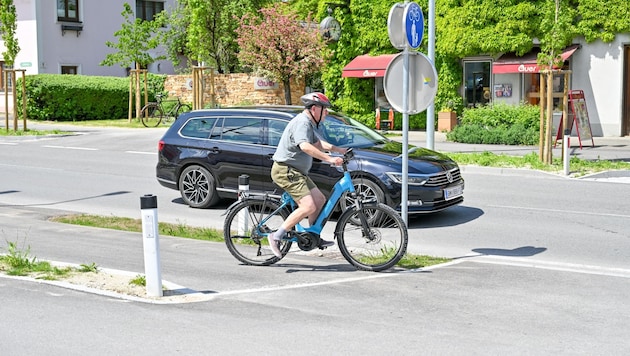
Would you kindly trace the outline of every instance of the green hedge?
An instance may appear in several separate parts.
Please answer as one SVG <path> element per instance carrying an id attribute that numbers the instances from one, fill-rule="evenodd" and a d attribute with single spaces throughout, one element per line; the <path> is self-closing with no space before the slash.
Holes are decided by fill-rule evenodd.
<path id="1" fill-rule="evenodd" d="M 447 134 L 447 138 L 452 141 L 464 143 L 483 144 L 531 145 L 537 145 L 539 141 L 540 107 L 527 104 L 511 105 L 499 103 L 475 108 L 464 109 L 460 124 Z"/>
<path id="2" fill-rule="evenodd" d="M 29 119 L 38 120 L 73 121 L 121 119 L 128 117 L 129 93 L 129 77 L 113 77 L 53 74 L 26 75 L 25 79 L 27 98 L 27 110 Z M 155 100 L 154 91 L 163 91 L 165 76 L 149 74 L 149 100 Z M 18 81 L 18 100 L 22 101 L 21 82 L 21 77 Z"/>

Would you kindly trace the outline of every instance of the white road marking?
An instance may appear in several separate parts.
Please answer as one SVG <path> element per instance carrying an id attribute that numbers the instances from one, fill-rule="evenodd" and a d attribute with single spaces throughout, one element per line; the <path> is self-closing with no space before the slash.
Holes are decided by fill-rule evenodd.
<path id="1" fill-rule="evenodd" d="M 580 214 L 586 215 L 601 216 L 613 217 L 630 218 L 630 215 L 624 214 L 597 213 L 593 212 L 583 211 L 578 211 L 557 209 L 539 208 L 535 208 L 516 206 L 489 205 L 490 207 L 506 209 L 530 210 L 535 211 L 543 211 L 557 213 Z"/>
<path id="2" fill-rule="evenodd" d="M 67 146 L 59 146 L 47 145 L 42 146 L 47 148 L 64 149 L 79 150 L 94 151 L 98 151 L 98 149 L 94 148 L 79 147 Z"/>

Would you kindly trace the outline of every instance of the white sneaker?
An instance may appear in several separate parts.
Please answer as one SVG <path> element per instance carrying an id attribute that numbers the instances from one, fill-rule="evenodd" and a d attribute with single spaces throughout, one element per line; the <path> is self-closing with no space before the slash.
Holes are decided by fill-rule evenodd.
<path id="1" fill-rule="evenodd" d="M 282 258 L 283 256 L 280 250 L 279 244 L 280 246 L 280 240 L 275 240 L 273 234 L 270 234 L 268 237 L 268 241 L 270 245 L 270 247 L 274 255 L 278 258 Z"/>

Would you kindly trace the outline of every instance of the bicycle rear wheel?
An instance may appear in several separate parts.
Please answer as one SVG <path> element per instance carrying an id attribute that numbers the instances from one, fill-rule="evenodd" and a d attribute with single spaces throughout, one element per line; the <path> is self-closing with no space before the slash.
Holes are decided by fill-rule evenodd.
<path id="1" fill-rule="evenodd" d="M 405 223 L 395 210 L 384 204 L 370 204 L 358 209 L 354 207 L 344 212 L 340 217 L 337 223 L 335 233 L 341 253 L 348 262 L 360 270 L 373 271 L 383 271 L 396 265 L 405 254 L 408 242 L 408 233 Z M 359 221 L 365 221 L 366 225 L 362 227 L 362 223 L 354 223 Z"/>
<path id="2" fill-rule="evenodd" d="M 281 260 L 274 255 L 269 246 L 267 234 L 277 230 L 285 220 L 289 213 L 283 209 L 273 214 L 280 206 L 278 202 L 273 200 L 251 199 L 246 199 L 238 204 L 229 211 L 224 222 L 224 239 L 228 249 L 235 258 L 244 263 L 250 265 L 269 265 Z M 282 240 L 280 248 L 283 256 L 290 250 L 292 242 L 287 240 Z M 268 218 L 262 226 L 261 221 Z"/>
<path id="3" fill-rule="evenodd" d="M 159 125 L 163 117 L 163 113 L 160 107 L 155 103 L 149 103 L 142 108 L 141 113 L 141 118 L 142 122 L 145 127 L 155 127 Z"/>

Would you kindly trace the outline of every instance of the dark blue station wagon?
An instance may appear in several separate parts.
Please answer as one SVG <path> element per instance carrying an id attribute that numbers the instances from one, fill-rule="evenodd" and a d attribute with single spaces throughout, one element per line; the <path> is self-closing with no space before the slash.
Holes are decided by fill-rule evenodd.
<path id="1" fill-rule="evenodd" d="M 287 123 L 304 108 L 295 106 L 265 106 L 261 107 L 198 110 L 183 114 L 170 127 L 159 142 L 159 155 L 156 173 L 159 183 L 168 188 L 179 190 L 185 203 L 194 208 L 206 208 L 215 204 L 221 199 L 237 199 L 239 178 L 243 174 L 250 176 L 250 191 L 280 196 L 282 190 L 271 181 L 270 174 L 273 154 Z M 355 148 L 355 158 L 349 166 L 355 187 L 359 193 L 384 203 L 400 211 L 402 179 L 402 143 L 391 140 L 355 120 L 338 113 L 330 112 L 323 124 L 323 139 L 336 146 Z M 411 147 L 408 157 L 408 213 L 427 213 L 439 211 L 463 202 L 464 182 L 457 164 L 445 155 L 425 148 Z M 342 175 L 340 169 L 315 159 L 309 175 L 323 192 L 328 196 L 334 184 Z M 340 208 L 345 209 L 345 202 L 342 198 Z"/>

